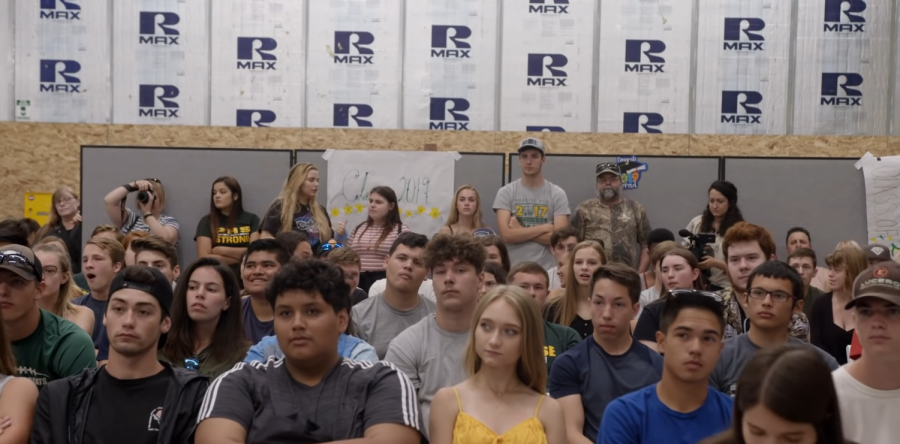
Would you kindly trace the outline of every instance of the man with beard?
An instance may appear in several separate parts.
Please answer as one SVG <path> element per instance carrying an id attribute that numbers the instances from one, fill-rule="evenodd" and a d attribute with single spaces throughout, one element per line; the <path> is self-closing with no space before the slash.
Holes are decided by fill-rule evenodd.
<path id="1" fill-rule="evenodd" d="M 651 229 L 649 220 L 644 209 L 638 202 L 622 197 L 622 172 L 619 165 L 611 163 L 597 164 L 596 171 L 598 197 L 587 200 L 579 205 L 572 220 L 572 225 L 579 230 L 581 239 L 598 241 L 604 246 L 606 257 L 612 262 L 622 263 L 636 269 L 640 273 L 646 271 L 650 261 L 647 242 Z"/>

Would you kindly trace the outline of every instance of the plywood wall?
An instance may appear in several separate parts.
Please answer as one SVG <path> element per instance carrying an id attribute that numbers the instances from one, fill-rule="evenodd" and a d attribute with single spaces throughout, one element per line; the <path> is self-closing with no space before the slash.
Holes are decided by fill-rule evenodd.
<path id="1" fill-rule="evenodd" d="M 80 182 L 80 146 L 86 145 L 237 148 L 423 150 L 429 144 L 441 151 L 511 152 L 528 133 L 506 132 L 442 132 L 438 131 L 310 129 L 63 124 L 34 123 L 0 123 L 0 219 L 22 216 L 24 192 L 52 192 L 57 186 L 65 184 L 78 189 Z M 900 137 L 796 136 L 754 136 L 586 133 L 544 133 L 540 135 L 546 142 L 550 153 L 727 156 L 819 157 L 859 157 L 867 151 L 879 156 L 900 154 Z"/>

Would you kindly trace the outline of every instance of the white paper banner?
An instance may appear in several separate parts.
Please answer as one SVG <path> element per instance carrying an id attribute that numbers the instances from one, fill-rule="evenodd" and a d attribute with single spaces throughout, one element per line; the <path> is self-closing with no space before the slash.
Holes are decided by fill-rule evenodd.
<path id="1" fill-rule="evenodd" d="M 591 132 L 591 98 L 593 70 L 593 58 L 596 0 L 515 0 L 504 2 L 501 89 L 500 129 L 504 131 L 552 131 Z"/>
<path id="2" fill-rule="evenodd" d="M 494 131 L 497 51 L 497 14 L 498 2 L 494 0 L 464 0 L 452 2 L 409 1 L 406 5 L 406 17 L 404 71 L 404 129 L 463 130 Z"/>
<path id="3" fill-rule="evenodd" d="M 13 0 L 0 0 L 0 121 L 8 121 L 13 120 L 14 106 L 14 38 L 13 31 L 15 22 L 14 17 Z"/>
<path id="4" fill-rule="evenodd" d="M 211 124 L 222 126 L 302 127 L 303 95 L 305 74 L 304 29 L 305 2 L 301 0 L 259 0 L 251 2 L 243 0 L 214 0 L 212 4 Z"/>
<path id="5" fill-rule="evenodd" d="M 707 134 L 785 134 L 787 130 L 787 113 L 791 39 L 791 2 L 764 0 L 700 0 L 700 17 L 698 31 L 695 133 Z"/>
<path id="6" fill-rule="evenodd" d="M 900 45 L 895 45 L 895 51 L 894 84 L 894 106 L 892 112 L 892 135 L 896 136 L 900 136 Z M 900 7 L 896 8 L 897 15 L 897 19 L 896 23 L 900 24 Z"/>
<path id="7" fill-rule="evenodd" d="M 890 81 L 890 64 L 892 8 L 892 0 L 800 0 L 798 14 L 795 91 L 794 96 L 794 133 L 802 135 L 827 134 L 858 135 L 887 135 L 889 96 L 886 92 Z"/>
<path id="8" fill-rule="evenodd" d="M 605 0 L 601 3 L 600 44 L 598 95 L 598 132 L 653 133 L 687 133 L 689 120 L 691 55 L 692 2 L 684 0 L 662 0 L 651 2 L 636 2 L 632 0 Z"/>
<path id="9" fill-rule="evenodd" d="M 322 156 L 328 161 L 327 206 L 332 222 L 347 221 L 348 233 L 367 218 L 368 194 L 374 186 L 385 186 L 392 188 L 396 193 L 402 221 L 414 232 L 430 236 L 437 233 L 445 223 L 453 200 L 455 163 L 461 155 L 455 152 L 360 151 L 329 150 Z"/>
<path id="10" fill-rule="evenodd" d="M 869 242 L 882 244 L 891 248 L 891 256 L 895 258 L 900 250 L 900 156 L 896 156 L 876 158 L 867 153 L 856 166 L 861 167 L 865 178 L 867 218 L 867 230 Z"/>
<path id="11" fill-rule="evenodd" d="M 399 128 L 400 81 L 401 75 L 401 42 L 402 2 L 394 0 L 331 0 L 327 1 L 310 1 L 309 6 L 309 37 L 307 117 L 307 126 L 348 128 L 367 127 L 385 129 Z"/>
<path id="12" fill-rule="evenodd" d="M 16 121 L 84 123 L 109 123 L 110 114 L 109 3 L 100 1 L 48 0 L 16 0 L 16 52 L 15 69 L 16 75 L 15 98 L 17 106 Z"/>
<path id="13" fill-rule="evenodd" d="M 209 2 L 205 0 L 138 0 L 116 2 L 113 21 L 114 43 L 114 124 L 194 125 L 208 125 L 209 93 L 209 33 L 208 22 Z"/>

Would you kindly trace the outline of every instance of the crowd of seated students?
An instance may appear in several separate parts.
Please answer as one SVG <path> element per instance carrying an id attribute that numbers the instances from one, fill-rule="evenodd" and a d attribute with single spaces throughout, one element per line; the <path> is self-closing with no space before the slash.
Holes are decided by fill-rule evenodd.
<path id="1" fill-rule="evenodd" d="M 664 227 L 653 230 L 643 206 L 622 196 L 621 167 L 602 163 L 596 169 L 597 196 L 571 210 L 564 190 L 544 179 L 545 146 L 531 137 L 518 147 L 522 178 L 503 187 L 494 200 L 498 230 L 485 226 L 478 189 L 464 185 L 456 191 L 446 226 L 430 238 L 403 224 L 392 188 L 370 189 L 367 219 L 354 228 L 332 219 L 316 199 L 320 172 L 311 164 L 297 164 L 262 218 L 246 211 L 240 183 L 224 175 L 213 182 L 209 212 L 196 227 L 197 261 L 179 263 L 180 225 L 165 212 L 166 191 L 160 179 L 135 180 L 111 191 L 104 200 L 111 225 L 97 226 L 82 246 L 78 195 L 66 186 L 54 193 L 50 220 L 44 227 L 19 218 L 0 222 L 0 443 L 79 443 L 122 442 L 123 437 L 143 443 L 320 443 L 359 439 L 361 443 L 545 443 L 556 444 L 685 443 L 888 443 L 900 436 L 900 424 L 893 419 L 900 406 L 900 268 L 887 247 L 846 242 L 824 255 L 812 250 L 810 230 L 797 226 L 786 233 L 787 262 L 777 260 L 775 239 L 765 227 L 743 220 L 735 185 L 720 180 L 710 185 L 702 213 L 686 225 L 691 233 L 715 233 L 715 242 L 700 257 Z M 124 205 L 130 193 L 144 193 L 134 209 Z"/>

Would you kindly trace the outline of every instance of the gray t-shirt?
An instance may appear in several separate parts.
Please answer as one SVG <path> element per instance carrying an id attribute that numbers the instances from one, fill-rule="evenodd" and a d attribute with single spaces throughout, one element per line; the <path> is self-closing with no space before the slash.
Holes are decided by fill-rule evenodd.
<path id="1" fill-rule="evenodd" d="M 555 216 L 567 215 L 571 213 L 566 193 L 562 188 L 544 179 L 543 185 L 533 189 L 525 187 L 520 179 L 504 186 L 498 191 L 493 206 L 493 210 L 504 209 L 510 211 L 511 215 L 517 218 L 522 227 L 531 227 L 546 224 L 553 223 Z M 535 241 L 528 241 L 520 244 L 507 244 L 511 263 L 515 264 L 520 262 L 531 261 L 537 262 L 546 269 L 550 269 L 557 265 L 557 261 L 548 246 Z"/>
<path id="2" fill-rule="evenodd" d="M 385 300 L 382 293 L 361 302 L 353 307 L 352 317 L 357 337 L 367 342 L 374 347 L 379 359 L 384 359 L 391 341 L 406 329 L 415 324 L 435 311 L 435 302 L 420 296 L 418 305 L 410 311 L 399 311 L 390 306 Z"/>
<path id="3" fill-rule="evenodd" d="M 220 376 L 210 387 L 204 398 L 198 418 L 198 424 L 207 418 L 223 418 L 238 422 L 247 432 L 246 443 L 294 444 L 304 442 L 327 442 L 363 438 L 366 429 L 384 423 L 404 425 L 418 430 L 418 412 L 410 380 L 386 362 L 369 363 L 342 359 L 315 387 L 303 385 L 292 378 L 282 360 L 269 359 L 266 363 L 240 363 Z"/>
<path id="4" fill-rule="evenodd" d="M 408 376 L 417 392 L 420 420 L 420 429 L 427 438 L 429 421 L 430 406 L 434 396 L 439 389 L 455 385 L 464 381 L 467 377 L 464 367 L 464 353 L 468 338 L 469 332 L 449 332 L 440 328 L 433 316 L 428 316 L 403 332 L 392 341 L 384 361 L 390 362 Z"/>
<path id="5" fill-rule="evenodd" d="M 732 397 L 736 395 L 738 381 L 745 365 L 761 348 L 754 344 L 750 339 L 748 334 L 741 334 L 724 341 L 724 346 L 716 366 L 710 375 L 709 380 L 712 387 Z M 788 344 L 793 346 L 810 347 L 819 354 L 832 371 L 840 367 L 837 361 L 831 355 L 815 346 L 790 336 Z"/>

